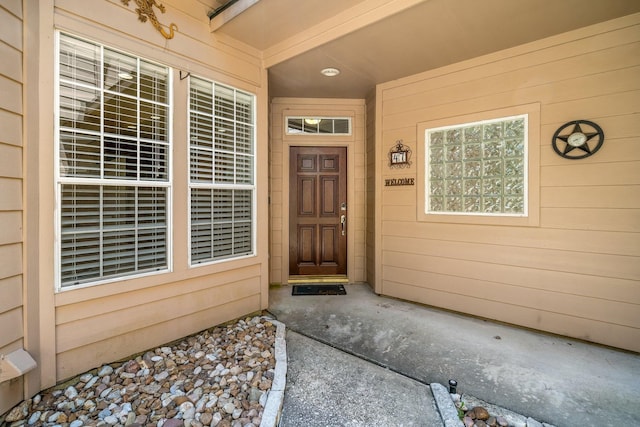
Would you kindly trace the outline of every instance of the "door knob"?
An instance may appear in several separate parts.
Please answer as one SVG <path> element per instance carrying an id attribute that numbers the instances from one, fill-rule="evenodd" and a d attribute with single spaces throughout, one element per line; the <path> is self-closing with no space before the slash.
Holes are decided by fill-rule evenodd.
<path id="1" fill-rule="evenodd" d="M 340 220 L 342 232 L 343 237 L 346 233 L 345 232 L 346 219 L 346 215 L 342 214 L 344 215 L 341 215 Z"/>

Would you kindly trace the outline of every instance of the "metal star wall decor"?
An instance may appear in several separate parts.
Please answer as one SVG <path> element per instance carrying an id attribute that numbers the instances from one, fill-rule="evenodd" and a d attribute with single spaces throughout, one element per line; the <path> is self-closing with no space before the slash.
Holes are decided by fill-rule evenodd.
<path id="1" fill-rule="evenodd" d="M 601 148 L 604 141 L 604 133 L 600 126 L 593 122 L 585 120 L 575 120 L 565 124 L 558 129 L 553 136 L 552 141 L 552 145 L 555 152 L 562 157 L 569 159 L 581 159 L 592 155 Z"/>
<path id="2" fill-rule="evenodd" d="M 162 24 L 158 20 L 153 9 L 154 6 L 158 8 L 161 13 L 165 13 L 165 6 L 156 2 L 156 0 L 134 0 L 137 5 L 136 11 L 138 14 L 138 18 L 140 22 L 146 22 L 148 18 L 154 27 L 160 32 L 165 39 L 173 39 L 176 30 L 178 29 L 176 24 L 172 23 L 169 26 L 169 32 L 166 31 Z M 130 0 L 120 0 L 125 6 L 129 6 Z"/>

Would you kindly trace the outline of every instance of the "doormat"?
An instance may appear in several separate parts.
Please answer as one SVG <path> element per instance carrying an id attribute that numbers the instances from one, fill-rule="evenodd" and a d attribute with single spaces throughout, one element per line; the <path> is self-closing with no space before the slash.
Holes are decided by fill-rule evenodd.
<path id="1" fill-rule="evenodd" d="M 339 284 L 332 285 L 323 284 L 319 285 L 294 285 L 292 291 L 292 296 L 311 295 L 346 295 L 346 291 L 343 285 Z"/>

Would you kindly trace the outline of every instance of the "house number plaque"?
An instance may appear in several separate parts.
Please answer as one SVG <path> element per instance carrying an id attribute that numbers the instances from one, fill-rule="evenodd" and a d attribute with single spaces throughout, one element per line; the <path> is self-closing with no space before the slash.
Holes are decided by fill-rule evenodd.
<path id="1" fill-rule="evenodd" d="M 406 168 L 410 167 L 411 163 L 410 159 L 412 152 L 409 146 L 403 144 L 402 140 L 397 140 L 395 146 L 391 148 L 388 154 L 389 160 L 389 167 L 394 168 Z"/>

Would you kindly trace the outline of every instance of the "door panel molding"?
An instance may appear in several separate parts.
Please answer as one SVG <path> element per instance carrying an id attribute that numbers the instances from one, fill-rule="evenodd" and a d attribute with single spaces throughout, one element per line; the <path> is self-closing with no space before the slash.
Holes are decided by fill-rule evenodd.
<path id="1" fill-rule="evenodd" d="M 347 196 L 347 147 L 320 147 L 290 146 L 289 189 L 289 275 L 345 275 L 347 271 L 347 234 L 343 232 L 342 216 L 346 216 Z"/>

